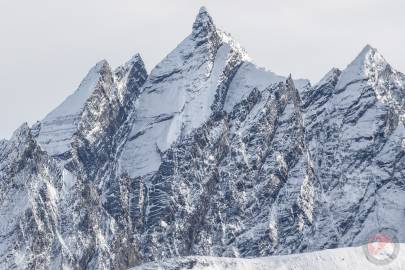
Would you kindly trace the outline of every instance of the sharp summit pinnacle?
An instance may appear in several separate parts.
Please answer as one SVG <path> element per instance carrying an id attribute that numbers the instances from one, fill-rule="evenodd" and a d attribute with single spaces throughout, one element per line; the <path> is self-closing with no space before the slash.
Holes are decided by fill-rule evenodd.
<path id="1" fill-rule="evenodd" d="M 193 25 L 193 29 L 192 34 L 194 38 L 201 38 L 206 37 L 209 33 L 213 32 L 217 29 L 216 28 L 212 19 L 212 18 L 205 7 L 201 7 Z"/>

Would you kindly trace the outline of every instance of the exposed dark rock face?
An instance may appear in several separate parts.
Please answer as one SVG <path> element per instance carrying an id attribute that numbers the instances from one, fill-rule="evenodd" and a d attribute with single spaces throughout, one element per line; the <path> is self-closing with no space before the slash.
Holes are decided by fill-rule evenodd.
<path id="1" fill-rule="evenodd" d="M 75 93 L 46 117 L 31 128 L 25 125 L 18 129 L 11 140 L 0 142 L 0 269 L 126 269 L 144 262 L 179 256 L 200 255 L 251 257 L 292 253 L 363 244 L 371 231 L 385 227 L 395 229 L 399 239 L 405 241 L 405 233 L 401 226 L 405 221 L 405 76 L 392 68 L 377 51 L 368 45 L 345 70 L 332 69 L 315 87 L 256 68 L 238 43 L 215 26 L 204 7 L 199 13 L 190 35 L 148 75 L 139 54 L 114 71 L 106 61 L 99 62 L 88 74 Z"/>

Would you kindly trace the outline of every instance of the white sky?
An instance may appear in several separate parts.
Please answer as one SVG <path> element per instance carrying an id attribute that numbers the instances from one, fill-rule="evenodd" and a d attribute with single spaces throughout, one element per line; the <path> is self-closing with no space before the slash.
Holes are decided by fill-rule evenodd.
<path id="1" fill-rule="evenodd" d="M 360 51 L 367 43 L 377 48 L 396 69 L 405 72 L 405 0 L 226 0 L 32 0 L 0 0 L 0 138 L 9 138 L 13 130 L 27 120 L 30 124 L 42 118 L 76 88 L 89 69 L 101 59 L 107 59 L 114 68 L 129 59 L 136 52 L 140 52 L 149 70 L 191 32 L 192 24 L 200 6 L 206 6 L 218 27 L 232 34 L 247 50 L 256 63 L 282 75 L 292 73 L 294 78 L 307 78 L 316 83 L 331 67 L 344 68 Z"/>

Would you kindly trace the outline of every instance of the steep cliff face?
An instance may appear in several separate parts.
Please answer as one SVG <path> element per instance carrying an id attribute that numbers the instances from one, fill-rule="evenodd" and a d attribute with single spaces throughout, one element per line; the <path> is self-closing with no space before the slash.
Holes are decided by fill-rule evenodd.
<path id="1" fill-rule="evenodd" d="M 59 232 L 57 226 L 59 217 L 57 201 L 59 196 L 63 196 L 64 185 L 62 179 L 62 173 L 57 164 L 41 149 L 33 138 L 28 126 L 25 124 L 15 131 L 10 141 L 4 143 L 1 148 L 0 161 L 1 172 L 0 177 L 0 206 L 0 230 L 0 264 L 3 269 L 43 269 L 45 265 L 49 265 L 54 252 L 61 248 L 56 236 Z"/>
<path id="2" fill-rule="evenodd" d="M 305 103 L 304 107 L 308 146 L 316 178 L 319 184 L 317 192 L 318 196 L 315 208 L 319 211 L 316 215 L 316 228 L 313 232 L 316 236 L 315 248 L 355 245 L 362 244 L 371 232 L 383 227 L 394 228 L 402 242 L 405 236 L 400 224 L 404 221 L 404 168 L 405 164 L 403 142 L 405 135 L 403 116 L 405 105 L 404 76 L 393 69 L 375 49 L 367 45 L 356 59 L 343 71 L 333 70 L 312 90 L 308 96 L 304 96 Z M 333 244 L 330 240 L 331 236 L 337 240 Z"/>
<path id="3" fill-rule="evenodd" d="M 77 172 L 81 176 L 76 176 L 66 169 L 56 160 L 43 151 L 34 139 L 28 126 L 24 125 L 16 131 L 11 141 L 5 143 L 2 147 L 3 153 L 0 158 L 1 177 L 0 175 L 1 191 L 0 203 L 1 207 L 0 264 L 2 269 L 101 269 L 126 268 L 130 260 L 135 260 L 134 254 L 130 256 L 131 244 L 126 241 L 128 236 L 124 231 L 118 230 L 117 226 L 104 207 L 100 205 L 101 197 L 97 188 L 94 183 L 90 183 Z"/>
<path id="4" fill-rule="evenodd" d="M 89 73 L 76 91 L 46 117 L 31 128 L 25 125 L 18 129 L 10 141 L 0 141 L 0 259 L 0 268 L 15 269 L 126 269 L 144 262 L 178 256 L 200 255 L 240 257 L 258 257 L 364 244 L 371 231 L 387 227 L 396 231 L 398 238 L 404 242 L 405 232 L 400 228 L 404 221 L 405 137 L 405 76 L 392 68 L 377 51 L 368 45 L 345 70 L 332 69 L 314 88 L 305 80 L 294 80 L 257 67 L 237 42 L 216 27 L 207 11 L 202 7 L 193 25 L 191 34 L 148 74 L 139 55 L 113 71 L 106 61 L 99 62 Z"/>
<path id="5" fill-rule="evenodd" d="M 230 114 L 223 113 L 212 118 L 201 127 L 176 144 L 164 154 L 162 165 L 159 170 L 151 179 L 146 188 L 148 194 L 143 202 L 146 206 L 143 218 L 144 254 L 153 259 L 171 256 L 196 254 L 238 256 L 258 256 L 272 253 L 280 246 L 285 247 L 297 242 L 306 225 L 311 219 L 311 210 L 307 204 L 311 202 L 311 177 L 305 154 L 304 131 L 300 109 L 300 99 L 291 79 L 285 82 L 276 84 L 261 91 L 254 89 L 247 98 L 236 105 Z M 288 222 L 282 236 L 277 234 L 278 222 Z M 286 238 L 290 234 L 293 239 Z"/>

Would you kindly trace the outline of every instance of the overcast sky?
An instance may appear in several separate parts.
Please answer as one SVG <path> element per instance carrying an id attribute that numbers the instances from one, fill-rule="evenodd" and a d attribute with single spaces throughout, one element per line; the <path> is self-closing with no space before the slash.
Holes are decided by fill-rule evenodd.
<path id="1" fill-rule="evenodd" d="M 76 88 L 89 69 L 99 60 L 107 59 L 114 68 L 138 52 L 142 55 L 149 71 L 168 53 L 189 34 L 196 14 L 200 6 L 206 6 L 218 27 L 232 34 L 247 50 L 256 63 L 282 75 L 292 73 L 294 78 L 307 78 L 316 83 L 331 67 L 344 68 L 360 51 L 367 43 L 377 48 L 396 69 L 405 72 L 405 0 L 211 0 L 34 0 L 0 0 L 0 138 L 9 138 L 13 130 L 26 121 L 31 124 L 42 118 Z"/>

